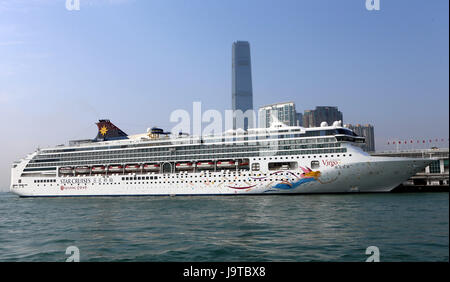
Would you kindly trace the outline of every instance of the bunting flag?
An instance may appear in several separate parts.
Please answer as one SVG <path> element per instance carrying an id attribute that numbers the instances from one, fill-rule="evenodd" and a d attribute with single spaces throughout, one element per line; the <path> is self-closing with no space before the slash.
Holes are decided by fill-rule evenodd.
<path id="1" fill-rule="evenodd" d="M 429 140 L 423 139 L 424 140 L 416 139 L 412 139 L 408 141 L 409 140 L 402 140 L 404 141 L 398 140 L 392 141 L 392 140 L 387 142 L 387 145 L 396 145 L 411 144 L 415 144 L 413 143 L 420 144 L 422 141 L 422 144 L 431 143 L 444 143 L 445 141 L 449 142 L 450 140 L 450 138 L 435 138 L 434 140 L 432 139 L 427 139 Z"/>

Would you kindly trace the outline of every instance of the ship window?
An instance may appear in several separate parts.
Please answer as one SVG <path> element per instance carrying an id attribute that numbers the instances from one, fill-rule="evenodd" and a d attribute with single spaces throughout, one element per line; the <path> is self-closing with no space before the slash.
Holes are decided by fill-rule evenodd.
<path id="1" fill-rule="evenodd" d="M 434 161 L 429 165 L 430 174 L 431 173 L 438 173 L 442 172 L 440 170 L 440 161 L 438 160 Z"/>
<path id="2" fill-rule="evenodd" d="M 259 171 L 260 167 L 260 164 L 258 163 L 252 163 L 252 170 L 255 171 Z"/>
<path id="3" fill-rule="evenodd" d="M 277 170 L 292 169 L 296 169 L 297 167 L 297 162 L 270 162 L 268 166 L 269 166 L 269 170 Z"/>
<path id="4" fill-rule="evenodd" d="M 320 167 L 320 165 L 319 161 L 315 160 L 313 161 L 311 161 L 311 169 L 316 169 Z"/>

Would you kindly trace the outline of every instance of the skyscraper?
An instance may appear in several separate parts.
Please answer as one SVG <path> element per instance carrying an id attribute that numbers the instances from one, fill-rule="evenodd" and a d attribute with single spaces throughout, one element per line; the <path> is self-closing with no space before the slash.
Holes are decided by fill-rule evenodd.
<path id="1" fill-rule="evenodd" d="M 248 41 L 235 41 L 232 46 L 232 109 L 234 114 L 233 121 L 233 129 L 242 128 L 247 131 L 250 122 L 251 125 L 254 121 L 253 118 L 255 118 L 253 112 L 244 119 L 244 114 L 249 110 L 253 110 L 253 98 L 252 83 L 251 66 L 250 47 Z"/>
<path id="2" fill-rule="evenodd" d="M 368 124 L 364 125 L 358 124 L 354 125 L 350 124 L 346 124 L 345 127 L 348 128 L 356 133 L 357 135 L 365 137 L 365 142 L 363 146 L 362 144 L 362 149 L 367 152 L 374 152 L 375 150 L 374 129 L 373 125 Z"/>
<path id="3" fill-rule="evenodd" d="M 303 127 L 303 115 L 304 114 L 300 113 L 295 114 L 298 116 L 296 116 L 297 118 L 297 124 L 295 125 Z"/>
<path id="4" fill-rule="evenodd" d="M 271 126 L 273 122 L 277 121 L 283 123 L 288 126 L 295 126 L 299 125 L 297 120 L 299 115 L 296 113 L 295 104 L 294 102 L 287 102 L 285 103 L 279 103 L 267 105 L 259 108 L 259 127 L 264 127 L 266 128 Z"/>
<path id="5" fill-rule="evenodd" d="M 339 121 L 339 120 L 343 122 L 343 114 L 339 111 L 337 107 L 323 106 L 317 106 L 315 110 L 305 110 L 303 117 L 303 127 L 318 127 L 321 123 L 325 121 L 330 125 L 335 121 Z"/>

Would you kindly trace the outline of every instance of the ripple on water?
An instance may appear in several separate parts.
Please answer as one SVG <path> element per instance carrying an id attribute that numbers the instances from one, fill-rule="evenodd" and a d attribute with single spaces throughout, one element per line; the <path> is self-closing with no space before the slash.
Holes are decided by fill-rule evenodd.
<path id="1" fill-rule="evenodd" d="M 386 194 L 370 194 L 246 197 L 159 197 L 23 199 L 3 192 L 0 197 L 0 261 L 64 261 L 66 247 L 73 245 L 79 247 L 81 261 L 366 261 L 365 249 L 369 246 L 379 246 L 381 261 L 448 261 L 448 193 Z"/>

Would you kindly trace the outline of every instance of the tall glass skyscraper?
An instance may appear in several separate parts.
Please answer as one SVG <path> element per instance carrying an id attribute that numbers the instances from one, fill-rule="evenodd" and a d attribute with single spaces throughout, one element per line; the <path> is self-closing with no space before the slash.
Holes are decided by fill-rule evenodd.
<path id="1" fill-rule="evenodd" d="M 253 104 L 252 77 L 251 72 L 251 67 L 250 46 L 248 41 L 235 41 L 232 46 L 232 109 L 234 114 L 233 121 L 233 129 L 242 128 L 247 131 L 250 122 L 252 126 L 254 121 Z M 251 116 L 245 116 L 237 112 L 239 109 L 244 115 L 248 110 L 252 110 Z"/>

